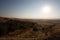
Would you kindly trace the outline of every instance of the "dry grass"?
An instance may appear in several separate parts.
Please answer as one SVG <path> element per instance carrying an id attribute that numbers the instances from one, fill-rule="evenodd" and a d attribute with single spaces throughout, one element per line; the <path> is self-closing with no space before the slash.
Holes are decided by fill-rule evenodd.
<path id="1" fill-rule="evenodd" d="M 27 21 L 22 21 L 21 20 L 20 21 L 16 19 L 17 20 L 13 19 L 13 22 L 12 23 L 15 23 L 16 22 L 16 24 L 20 25 L 20 24 L 24 24 L 23 26 L 25 25 L 25 26 L 28 26 L 25 29 L 19 29 L 19 28 L 15 29 L 15 31 L 7 33 L 9 34 L 3 35 L 0 37 L 0 40 L 49 40 L 48 38 L 51 37 L 53 38 L 55 34 L 58 37 L 60 38 L 60 22 L 57 21 L 57 22 L 47 22 L 47 21 L 39 21 L 39 22 L 36 21 L 36 22 L 34 22 L 33 23 L 32 22 L 28 20 L 28 22 Z M 3 23 L 7 22 L 8 20 L 12 20 L 12 19 L 9 19 L 9 18 L 2 18 L 0 17 L 0 22 L 2 22 L 3 21 Z M 52 26 L 52 28 L 49 28 L 49 26 L 53 25 L 54 24 L 55 26 Z M 46 32 L 45 30 L 47 30 L 47 35 L 45 35 Z M 35 24 L 37 25 L 34 27 Z M 41 29 L 44 28 L 44 30 Z M 0 27 L 2 27 L 1 25 Z M 36 27 L 36 29 L 34 29 Z M 46 27 L 47 29 L 45 29 Z M 58 40 L 57 38 L 56 40 Z M 26 25 L 26 24 L 28 24 Z M 33 26 L 31 27 L 31 26 Z M 44 31 L 42 32 L 42 31 Z M 5 20 L 5 21 L 4 21 Z M 19 23 L 20 23 L 20 24 Z M 17 27 L 17 26 L 16 26 Z M 34 29 L 34 30 L 33 29 Z M 51 40 L 52 40 L 52 39 Z"/>

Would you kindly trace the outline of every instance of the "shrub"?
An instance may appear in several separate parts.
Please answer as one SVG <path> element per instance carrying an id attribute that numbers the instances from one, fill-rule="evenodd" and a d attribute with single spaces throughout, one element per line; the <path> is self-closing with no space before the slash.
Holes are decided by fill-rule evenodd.
<path id="1" fill-rule="evenodd" d="M 8 30 L 9 32 L 13 32 L 16 28 L 16 23 L 14 21 L 10 20 L 6 22 L 6 26 L 8 26 Z"/>
<path id="2" fill-rule="evenodd" d="M 0 23 L 0 36 L 8 33 L 8 27 L 4 24 L 6 23 Z"/>
<path id="3" fill-rule="evenodd" d="M 43 40 L 60 40 L 60 36 L 56 36 L 60 33 L 55 33 L 57 34 L 54 34 L 51 36 Z"/>
<path id="4" fill-rule="evenodd" d="M 53 32 L 53 29 L 52 28 L 56 25 L 48 25 L 50 26 L 44 25 L 46 26 L 41 28 L 41 32 L 45 33 L 46 37 L 47 36 L 49 35 L 46 33 L 51 32 Z"/>
<path id="5" fill-rule="evenodd" d="M 38 31 L 38 27 L 37 24 L 33 24 L 33 31 Z"/>

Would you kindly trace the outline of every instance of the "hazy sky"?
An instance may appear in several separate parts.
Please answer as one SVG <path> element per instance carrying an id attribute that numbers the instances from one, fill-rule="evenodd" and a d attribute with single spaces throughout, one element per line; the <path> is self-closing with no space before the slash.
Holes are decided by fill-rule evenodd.
<path id="1" fill-rule="evenodd" d="M 32 18 L 33 19 L 34 18 L 34 19 L 60 19 L 60 0 L 0 0 L 0 16 L 5 16 L 5 17 L 16 17 L 16 18 Z M 48 13 L 46 12 L 44 13 L 45 10 L 48 10 L 50 8 L 50 9 Z M 46 8 L 46 9 L 43 9 L 43 8 L 45 8 L 45 6 L 48 7 L 48 9 Z M 46 5 L 47 5 L 47 6 Z M 49 6 L 49 7 L 48 6 Z M 42 10 L 43 9 L 43 10 Z M 44 11 L 43 10 L 44 10 Z"/>

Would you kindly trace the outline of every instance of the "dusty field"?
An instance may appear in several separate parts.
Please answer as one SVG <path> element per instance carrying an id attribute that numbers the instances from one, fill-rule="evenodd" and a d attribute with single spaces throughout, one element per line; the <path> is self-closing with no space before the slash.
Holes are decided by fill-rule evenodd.
<path id="1" fill-rule="evenodd" d="M 26 19 L 20 19 L 10 18 L 6 18 L 0 17 L 0 40 L 60 40 L 60 20 L 44 20 L 46 21 L 42 20 L 40 20 L 36 19 L 38 20 Z"/>

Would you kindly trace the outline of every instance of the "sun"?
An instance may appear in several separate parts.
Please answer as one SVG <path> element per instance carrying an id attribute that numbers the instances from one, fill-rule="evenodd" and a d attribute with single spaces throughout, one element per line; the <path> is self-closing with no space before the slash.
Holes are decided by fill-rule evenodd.
<path id="1" fill-rule="evenodd" d="M 51 5 L 45 5 L 41 7 L 41 16 L 44 20 L 45 19 L 51 18 L 52 13 L 52 9 Z"/>
<path id="2" fill-rule="evenodd" d="M 50 13 L 51 9 L 51 7 L 47 5 L 42 7 L 42 12 L 45 13 Z"/>

